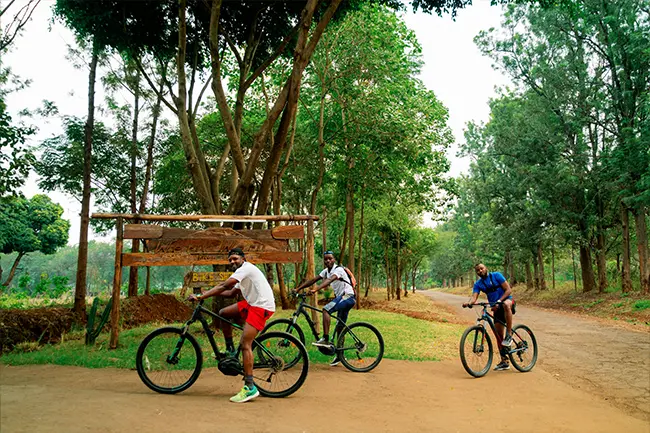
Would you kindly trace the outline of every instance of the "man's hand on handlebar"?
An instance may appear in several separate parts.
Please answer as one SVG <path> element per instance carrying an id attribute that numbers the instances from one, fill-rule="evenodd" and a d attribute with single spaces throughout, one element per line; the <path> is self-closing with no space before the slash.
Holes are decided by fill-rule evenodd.
<path id="1" fill-rule="evenodd" d="M 190 294 L 187 298 L 188 301 L 192 302 L 196 302 L 202 300 L 195 294 Z"/>

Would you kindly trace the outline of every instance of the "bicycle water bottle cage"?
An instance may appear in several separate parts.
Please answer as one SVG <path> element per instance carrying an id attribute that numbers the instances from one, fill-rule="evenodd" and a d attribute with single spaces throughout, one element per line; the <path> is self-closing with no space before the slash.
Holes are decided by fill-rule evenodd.
<path id="1" fill-rule="evenodd" d="M 240 375 L 242 371 L 242 367 L 238 359 L 230 357 L 226 357 L 221 359 L 218 363 L 218 369 L 225 375 L 236 376 Z"/>

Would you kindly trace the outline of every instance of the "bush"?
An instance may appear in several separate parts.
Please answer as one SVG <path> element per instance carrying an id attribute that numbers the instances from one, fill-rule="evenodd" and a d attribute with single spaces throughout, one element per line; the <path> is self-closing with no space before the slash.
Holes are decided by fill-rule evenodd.
<path id="1" fill-rule="evenodd" d="M 633 309 L 637 311 L 644 310 L 650 308 L 650 300 L 646 300 L 640 300 L 634 303 L 633 308 Z"/>

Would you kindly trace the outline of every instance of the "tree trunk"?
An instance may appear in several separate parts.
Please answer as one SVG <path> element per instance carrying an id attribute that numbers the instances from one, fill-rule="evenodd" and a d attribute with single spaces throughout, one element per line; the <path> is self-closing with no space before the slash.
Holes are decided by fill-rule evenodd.
<path id="1" fill-rule="evenodd" d="M 364 222 L 365 193 L 365 183 L 361 190 L 361 205 L 360 226 L 359 241 L 359 245 L 358 249 L 359 253 L 357 264 L 357 271 L 356 275 L 360 277 L 364 274 L 362 272 L 363 250 Z M 360 308 L 360 299 L 357 299 L 357 309 Z"/>
<path id="2" fill-rule="evenodd" d="M 132 133 L 130 151 L 130 158 L 131 162 L 130 169 L 130 204 L 131 212 L 135 214 L 138 212 L 136 192 L 137 194 L 137 175 L 138 133 L 140 92 L 139 91 L 140 72 L 138 69 L 135 88 L 133 89 L 134 95 L 134 103 L 132 127 Z M 138 267 L 132 266 L 129 269 L 128 297 L 136 297 L 138 290 Z M 140 242 L 138 239 L 133 239 L 131 253 L 138 253 Z"/>
<path id="3" fill-rule="evenodd" d="M 530 260 L 526 260 L 525 266 L 526 280 L 526 286 L 528 290 L 532 289 L 533 287 L 533 278 L 531 272 L 530 264 Z"/>
<path id="4" fill-rule="evenodd" d="M 400 294 L 401 272 L 402 272 L 401 267 L 400 259 L 401 255 L 401 238 L 400 233 L 401 232 L 397 231 L 397 237 L 396 260 L 396 270 L 395 283 L 397 301 L 401 299 Z"/>
<path id="5" fill-rule="evenodd" d="M 605 293 L 608 284 L 607 280 L 606 261 L 605 236 L 601 229 L 597 236 L 596 241 L 596 258 L 598 278 L 598 293 Z"/>
<path id="6" fill-rule="evenodd" d="M 151 275 L 151 269 L 148 265 L 146 268 L 146 278 L 145 291 L 145 295 L 148 296 L 150 295 L 150 291 Z"/>
<path id="7" fill-rule="evenodd" d="M 321 230 L 322 234 L 322 242 L 323 252 L 328 250 L 327 249 L 327 211 L 326 206 L 322 206 L 322 217 L 320 221 Z"/>
<path id="8" fill-rule="evenodd" d="M 554 246 L 553 244 L 551 250 L 552 258 L 551 262 L 552 280 L 552 288 L 554 291 L 555 287 L 555 251 Z"/>
<path id="9" fill-rule="evenodd" d="M 621 277 L 622 293 L 630 293 L 632 289 L 630 265 L 630 236 L 629 215 L 629 211 L 622 201 L 620 203 L 620 210 L 622 229 L 622 260 Z"/>
<path id="10" fill-rule="evenodd" d="M 539 290 L 546 290 L 545 273 L 544 269 L 543 250 L 542 242 L 539 242 L 538 245 L 537 255 L 539 270 Z"/>
<path id="11" fill-rule="evenodd" d="M 571 251 L 572 255 L 573 273 L 574 291 L 578 292 L 577 291 L 577 278 L 576 265 L 574 251 L 573 246 L 572 244 Z"/>
<path id="12" fill-rule="evenodd" d="M 592 259 L 590 249 L 584 245 L 580 245 L 580 262 L 582 278 L 583 286 L 583 292 L 588 292 L 593 291 L 596 285 L 595 282 L 595 278 L 592 265 Z"/>
<path id="13" fill-rule="evenodd" d="M 4 287 L 8 287 L 11 283 L 15 275 L 18 265 L 21 260 L 21 259 L 27 254 L 23 252 L 19 252 L 11 268 L 8 276 L 6 281 L 1 285 Z"/>
<path id="14" fill-rule="evenodd" d="M 650 293 L 650 256 L 648 250 L 648 242 L 646 222 L 646 209 L 643 205 L 635 212 L 635 216 L 637 240 L 637 247 L 639 259 L 640 283 L 640 288 L 642 292 L 646 294 Z"/>
<path id="15" fill-rule="evenodd" d="M 539 282 L 540 284 L 539 269 L 539 261 L 536 253 L 533 258 L 533 262 L 534 282 L 534 289 L 538 291 L 540 287 Z"/>
<path id="16" fill-rule="evenodd" d="M 82 320 L 86 320 L 86 281 L 88 254 L 88 241 L 89 219 L 91 187 L 92 151 L 94 124 L 94 118 L 95 102 L 94 104 L 96 75 L 99 53 L 99 48 L 93 42 L 93 52 L 90 66 L 88 92 L 88 115 L 84 130 L 83 182 L 81 217 L 75 289 L 74 311 Z"/>

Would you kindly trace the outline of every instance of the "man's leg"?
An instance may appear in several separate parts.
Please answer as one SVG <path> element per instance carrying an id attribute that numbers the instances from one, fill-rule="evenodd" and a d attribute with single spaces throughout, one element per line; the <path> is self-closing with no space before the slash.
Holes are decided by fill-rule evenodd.
<path id="1" fill-rule="evenodd" d="M 513 301 L 510 299 L 508 299 L 504 301 L 503 306 L 505 314 L 506 323 L 507 329 L 507 335 L 511 335 L 512 333 L 512 324 L 513 318 L 512 307 Z"/>
<path id="2" fill-rule="evenodd" d="M 504 337 L 505 327 L 500 322 L 495 322 L 497 345 L 501 359 L 501 361 L 495 368 L 495 370 L 501 370 L 509 368 L 509 364 L 507 356 L 505 351 L 509 348 L 503 346 L 502 344 Z"/>
<path id="3" fill-rule="evenodd" d="M 330 325 L 331 321 L 331 317 L 327 310 L 323 310 L 323 330 L 324 336 L 328 336 L 329 334 Z"/>
<path id="4" fill-rule="evenodd" d="M 253 365 L 254 361 L 252 349 L 252 343 L 259 331 L 249 323 L 245 323 L 243 329 L 240 345 L 243 361 L 244 379 L 245 383 L 243 388 L 237 395 L 233 396 L 230 400 L 238 403 L 247 401 L 258 396 L 259 392 L 254 384 L 253 377 Z"/>
<path id="5" fill-rule="evenodd" d="M 228 322 L 221 320 L 220 322 L 220 326 L 224 336 L 226 347 L 226 351 L 231 353 L 235 351 L 232 336 L 232 326 Z M 241 316 L 238 304 L 233 304 L 223 308 L 219 311 L 219 315 L 223 316 L 225 318 L 230 319 L 237 323 L 241 323 Z"/>

